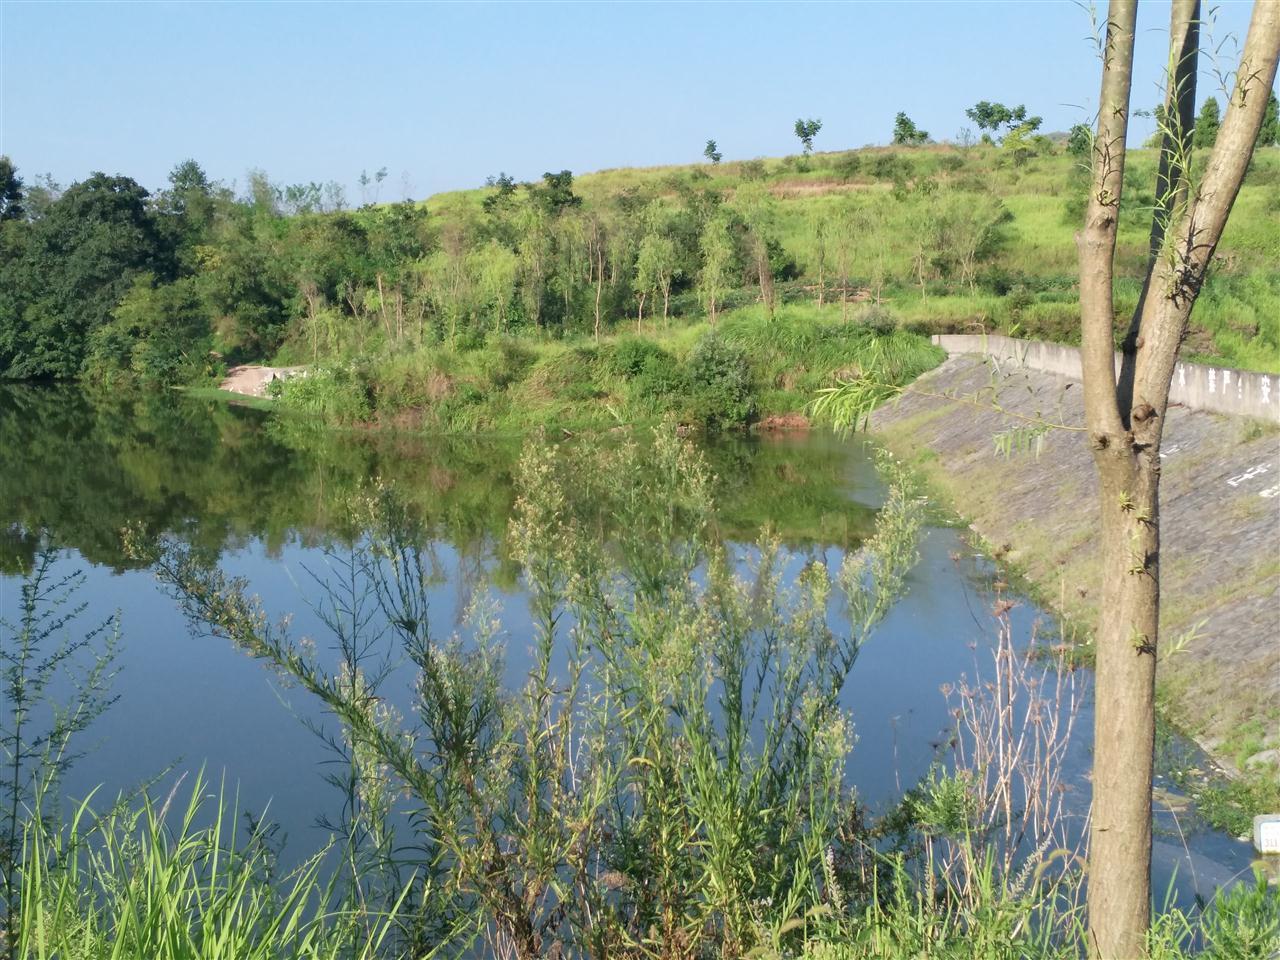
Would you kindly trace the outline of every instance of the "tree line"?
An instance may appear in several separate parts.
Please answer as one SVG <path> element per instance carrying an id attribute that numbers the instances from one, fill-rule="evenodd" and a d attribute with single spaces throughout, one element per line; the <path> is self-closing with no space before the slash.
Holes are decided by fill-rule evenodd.
<path id="1" fill-rule="evenodd" d="M 789 271 L 777 240 L 766 233 L 768 204 L 756 189 L 754 199 L 728 203 L 721 192 L 692 185 L 673 196 L 658 197 L 633 188 L 584 205 L 569 171 L 546 174 L 539 183 L 519 186 L 505 176 L 497 178 L 482 205 L 455 216 L 435 216 L 419 203 L 405 202 L 346 209 L 339 194 L 315 184 L 282 188 L 255 174 L 243 196 L 209 179 L 194 160 L 175 166 L 165 189 L 152 193 L 128 177 L 97 173 L 65 190 L 43 188 L 30 198 L 13 165 L 5 159 L 0 250 L 7 279 L 0 291 L 0 376 L 15 378 L 111 378 L 124 374 L 160 381 L 190 378 L 212 363 L 271 356 L 289 339 L 314 356 L 367 348 L 377 342 L 420 344 L 531 328 L 555 334 L 599 332 L 622 319 L 658 320 L 670 317 L 673 296 L 702 282 L 713 311 L 749 272 L 767 282 Z"/>
<path id="2" fill-rule="evenodd" d="M 274 356 L 286 343 L 299 360 L 358 354 L 386 345 L 462 344 L 528 330 L 551 336 L 600 335 L 620 325 L 666 324 L 674 313 L 705 313 L 713 322 L 724 308 L 754 298 L 771 314 L 778 300 L 777 284 L 795 280 L 802 270 L 784 244 L 785 221 L 779 198 L 749 165 L 730 189 L 693 174 L 595 196 L 585 203 L 567 169 L 522 186 L 504 174 L 491 179 L 482 201 L 438 212 L 412 201 L 345 209 L 339 194 L 316 185 L 281 188 L 255 173 L 243 195 L 209 179 L 194 160 L 175 166 L 165 189 L 151 193 L 130 178 L 97 173 L 65 190 L 45 190 L 34 205 L 7 160 L 8 199 L 0 239 L 7 280 L 0 291 L 0 377 L 134 379 L 162 382 L 192 380 L 226 364 Z M 821 208 L 800 226 L 819 303 L 837 294 L 848 306 L 855 272 L 859 284 L 884 286 L 886 269 L 863 239 L 889 216 L 907 216 L 917 228 L 911 281 L 951 278 L 972 284 L 977 263 L 999 247 L 999 225 L 1008 218 L 993 195 L 974 201 L 884 156 L 867 171 L 895 184 L 870 207 L 852 201 Z"/>
<path id="3" fill-rule="evenodd" d="M 915 289 L 922 298 L 937 287 L 976 291 L 983 270 L 1008 242 L 1011 216 L 990 184 L 963 173 L 960 155 L 944 157 L 928 172 L 904 153 L 812 154 L 821 119 L 795 121 L 803 155 L 783 161 L 778 171 L 828 171 L 846 184 L 854 176 L 889 187 L 806 207 L 801 219 L 772 186 L 763 160 L 724 164 L 715 140 L 703 151 L 711 165 L 611 189 L 580 191 L 570 171 L 549 172 L 523 185 L 504 173 L 490 179 L 482 197 L 377 204 L 385 169 L 361 178 L 363 205 L 351 209 L 337 183 L 278 184 L 254 170 L 240 191 L 210 179 L 194 159 L 176 165 L 163 188 L 151 193 L 131 178 L 96 173 L 64 190 L 48 176 L 25 182 L 9 158 L 0 158 L 0 377 L 178 382 L 213 376 L 229 364 L 286 354 L 298 363 L 367 353 L 385 346 L 464 345 L 523 331 L 555 336 L 601 335 L 621 325 L 667 323 L 675 313 L 705 315 L 714 322 L 722 310 L 754 299 L 772 316 L 782 286 L 803 277 L 806 291 L 821 305 L 838 298 L 845 317 L 852 299 L 880 300 L 887 285 Z M 967 112 L 1006 164 L 1060 150 L 1024 107 L 981 101 Z M 895 121 L 894 143 L 907 148 L 930 142 L 929 135 L 902 112 Z M 1210 143 L 1216 115 L 1209 100 L 1195 131 L 1200 143 Z M 1081 126 L 1065 141 L 1068 153 L 1088 153 L 1091 133 Z M 1274 95 L 1258 141 L 1277 137 Z"/>

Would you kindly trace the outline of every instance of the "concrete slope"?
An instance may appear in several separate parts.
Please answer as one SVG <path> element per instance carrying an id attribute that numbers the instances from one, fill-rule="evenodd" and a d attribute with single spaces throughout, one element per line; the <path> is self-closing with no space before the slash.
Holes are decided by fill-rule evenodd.
<path id="1" fill-rule="evenodd" d="M 1175 719 L 1230 766 L 1231 754 L 1253 739 L 1272 749 L 1280 743 L 1280 428 L 1260 421 L 1171 407 L 1165 429 L 1162 489 L 1162 659 L 1159 669 L 1161 690 Z M 1096 555 L 1097 485 L 1084 433 L 1054 429 L 1034 449 L 1006 458 L 996 451 L 995 435 L 1027 423 L 991 408 L 993 401 L 1010 412 L 1078 426 L 1083 422 L 1082 392 L 1078 381 L 989 358 L 958 354 L 915 383 L 912 392 L 873 414 L 871 426 L 896 451 L 919 464 L 998 552 L 1002 552 L 1040 588 L 1044 598 L 1086 627 L 1094 621 L 1100 579 Z"/>

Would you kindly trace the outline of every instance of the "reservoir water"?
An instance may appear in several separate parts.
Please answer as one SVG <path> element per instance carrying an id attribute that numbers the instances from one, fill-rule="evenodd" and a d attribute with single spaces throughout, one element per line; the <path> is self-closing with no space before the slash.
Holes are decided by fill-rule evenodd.
<path id="1" fill-rule="evenodd" d="M 312 423 L 170 394 L 135 397 L 87 394 L 74 387 L 0 386 L 0 620 L 15 621 L 21 582 L 46 547 L 56 551 L 55 574 L 82 573 L 73 601 L 85 607 L 71 633 L 117 614 L 121 639 L 110 689 L 117 699 L 87 733 L 63 789 L 75 799 L 95 789 L 105 798 L 151 783 L 154 792 L 199 769 L 236 792 L 240 807 L 277 823 L 298 856 L 318 849 L 326 836 L 318 822 L 336 818 L 343 799 L 324 779 L 334 757 L 314 728 L 335 732 L 314 701 L 226 642 L 192 633 L 172 596 L 120 546 L 126 528 L 144 538 L 171 537 L 246 582 L 271 616 L 292 616 L 292 630 L 326 646 L 329 591 L 341 589 L 352 547 L 363 535 L 345 507 L 351 497 L 377 480 L 416 507 L 426 524 L 433 567 L 430 606 L 433 636 L 455 631 L 476 592 L 490 592 L 499 607 L 508 683 L 516 688 L 529 668 L 530 616 L 522 573 L 510 554 L 508 538 L 518 441 L 423 438 L 385 432 L 330 432 Z M 905 592 L 864 646 L 841 699 L 857 732 L 847 777 L 871 811 L 882 812 L 944 758 L 953 715 L 941 689 L 989 669 L 998 627 L 991 608 L 1004 596 L 1016 602 L 1008 614 L 1015 645 L 1053 637 L 1053 620 L 1029 601 L 1007 593 L 997 566 L 976 551 L 960 529 L 936 515 L 927 527 Z M 872 532 L 884 487 L 865 442 L 814 433 L 773 438 L 727 438 L 701 445 L 715 478 L 715 531 L 745 566 L 765 529 L 778 537 L 789 577 L 811 562 L 834 568 Z M 1248 872 L 1249 845 L 1206 829 L 1189 810 L 1157 813 L 1156 891 L 1176 877 L 1177 899 L 1184 903 Z M 1091 722 L 1087 671 L 1074 676 L 1084 697 L 1066 762 L 1067 808 L 1082 829 L 1087 811 Z M 386 658 L 406 689 L 409 677 L 387 638 Z M 578 437 L 565 444 L 610 441 Z"/>

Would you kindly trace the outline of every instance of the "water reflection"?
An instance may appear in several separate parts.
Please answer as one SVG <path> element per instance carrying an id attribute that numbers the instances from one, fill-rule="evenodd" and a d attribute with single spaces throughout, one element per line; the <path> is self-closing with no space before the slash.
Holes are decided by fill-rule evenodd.
<path id="1" fill-rule="evenodd" d="M 325 431 L 304 420 L 269 420 L 259 412 L 170 395 L 102 396 L 67 387 L 0 386 L 0 574 L 0 613 L 14 597 L 13 577 L 29 569 L 43 536 L 66 549 L 60 565 L 87 569 L 83 599 L 95 613 L 120 609 L 125 637 L 117 686 L 121 699 L 94 731 L 102 743 L 76 767 L 69 789 L 79 796 L 101 783 L 109 794 L 144 781 L 172 763 L 185 770 L 201 766 L 238 784 L 243 805 L 283 824 L 303 851 L 315 846 L 308 832 L 317 817 L 335 818 L 338 800 L 323 785 L 321 765 L 332 757 L 299 720 L 325 723 L 314 705 L 229 646 L 191 637 L 172 600 L 121 550 L 121 530 L 138 527 L 144 537 L 173 536 L 250 583 L 272 615 L 294 614 L 296 632 L 323 638 L 322 584 L 342 577 L 341 559 L 361 537 L 348 509 L 351 497 L 379 478 L 415 507 L 425 523 L 437 576 L 428 594 L 436 633 L 444 636 L 460 622 L 475 592 L 488 583 L 501 594 L 509 682 L 517 685 L 527 667 L 529 613 L 506 541 L 519 448 L 516 442 Z M 864 801 L 881 810 L 928 771 L 950 718 L 939 688 L 984 662 L 995 628 L 989 612 L 994 571 L 953 529 L 928 528 L 906 593 L 864 648 L 843 694 L 858 736 L 848 770 Z M 871 459 L 858 446 L 817 435 L 770 440 L 726 439 L 704 449 L 715 474 L 716 532 L 746 559 L 763 528 L 773 528 L 785 548 L 789 576 L 813 561 L 835 568 L 871 531 L 882 490 Z M 1191 852 L 1167 842 L 1157 848 L 1158 889 L 1178 864 L 1197 866 L 1194 887 L 1209 891 L 1248 863 L 1247 847 L 1202 831 L 1190 838 Z M 1091 717 L 1082 715 L 1070 760 L 1077 818 L 1086 809 Z M 1012 611 L 1015 636 L 1028 637 L 1042 613 L 1025 602 Z M 572 438 L 570 444 L 618 442 L 606 436 Z"/>

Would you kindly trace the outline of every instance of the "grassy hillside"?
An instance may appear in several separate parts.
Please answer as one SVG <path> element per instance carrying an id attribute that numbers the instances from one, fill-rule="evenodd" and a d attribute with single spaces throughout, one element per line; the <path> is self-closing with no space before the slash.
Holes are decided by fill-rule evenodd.
<path id="1" fill-rule="evenodd" d="M 781 288 L 784 299 L 816 299 L 819 274 L 823 275 L 826 302 L 840 301 L 844 289 L 882 302 L 902 326 L 922 332 L 952 332 L 982 329 L 1075 343 L 1078 338 L 1077 261 L 1074 234 L 1083 216 L 1086 174 L 1078 159 L 1064 152 L 1044 152 L 1017 165 L 999 147 L 873 148 L 801 158 L 603 171 L 578 177 L 572 186 L 589 211 L 622 197 L 657 198 L 675 208 L 693 192 L 720 194 L 729 204 L 745 184 L 760 184 L 774 201 L 772 229 L 794 274 Z M 1280 373 L 1280 148 L 1260 149 L 1239 198 L 1197 309 L 1185 349 L 1186 358 Z M 1117 316 L 1122 325 L 1136 305 L 1146 256 L 1156 163 L 1155 150 L 1134 150 L 1129 157 L 1118 249 Z M 964 244 L 946 208 L 976 208 L 993 222 L 975 225 L 988 230 L 969 277 L 962 277 L 946 247 Z M 484 218 L 483 201 L 495 191 L 483 189 L 437 195 L 425 203 L 441 222 L 474 223 Z M 837 233 L 849 233 L 842 260 Z M 681 306 L 691 312 L 698 309 L 688 296 Z"/>

